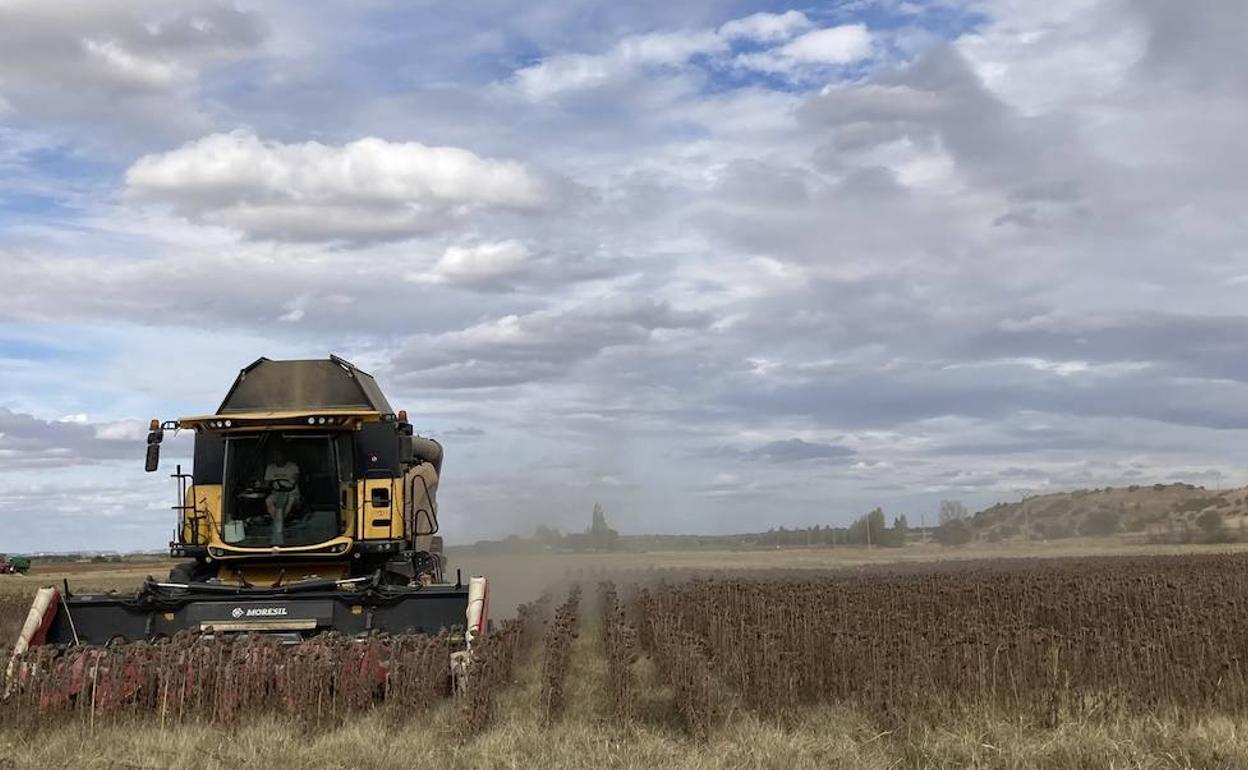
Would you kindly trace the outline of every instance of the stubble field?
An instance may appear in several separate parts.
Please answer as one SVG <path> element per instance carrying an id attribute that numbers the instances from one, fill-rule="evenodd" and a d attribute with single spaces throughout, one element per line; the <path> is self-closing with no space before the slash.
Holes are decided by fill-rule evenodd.
<path id="1" fill-rule="evenodd" d="M 298 687 L 253 668 L 253 678 L 194 679 L 207 657 L 165 676 L 156 667 L 107 710 L 84 699 L 53 704 L 29 690 L 0 707 L 0 767 L 233 767 L 246 763 L 277 767 L 400 767 L 416 763 L 450 767 L 1135 767 L 1248 767 L 1248 635 L 1248 554 L 1224 553 L 1043 559 L 981 558 L 890 563 L 878 552 L 841 552 L 839 569 L 796 569 L 817 557 L 807 552 L 770 554 L 672 555 L 629 563 L 634 556 L 490 558 L 502 619 L 481 647 L 470 694 L 444 698 L 437 676 L 411 676 L 384 701 L 369 686 L 348 691 L 341 667 L 305 668 Z M 98 588 L 134 586 L 132 571 L 158 572 L 159 564 L 78 570 L 72 580 Z M 0 616 L 7 634 L 30 586 L 58 578 L 47 572 L 3 584 Z M 421 659 L 414 673 L 440 661 L 435 641 L 400 651 L 373 644 L 391 670 Z M 296 672 L 284 653 L 233 644 L 220 649 L 246 662 L 261 659 Z M 339 644 L 337 655 L 357 656 L 361 645 Z M 759 569 L 764 555 L 782 569 Z M 512 614 L 510 603 L 530 599 Z"/>

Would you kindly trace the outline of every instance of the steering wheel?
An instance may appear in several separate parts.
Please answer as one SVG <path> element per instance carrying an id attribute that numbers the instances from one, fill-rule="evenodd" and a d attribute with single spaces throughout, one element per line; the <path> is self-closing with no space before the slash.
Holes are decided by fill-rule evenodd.
<path id="1" fill-rule="evenodd" d="M 293 491 L 296 486 L 295 482 L 282 478 L 258 481 L 251 486 L 239 492 L 238 497 L 250 500 L 262 500 L 266 498 L 273 492 L 287 493 Z"/>

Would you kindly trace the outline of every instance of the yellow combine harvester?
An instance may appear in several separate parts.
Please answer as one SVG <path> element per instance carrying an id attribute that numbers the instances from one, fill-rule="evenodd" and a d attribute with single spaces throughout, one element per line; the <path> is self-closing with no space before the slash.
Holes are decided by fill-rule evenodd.
<path id="1" fill-rule="evenodd" d="M 169 552 L 180 559 L 166 582 L 148 579 L 135 595 L 85 595 L 43 588 L 19 644 L 96 644 L 164 638 L 184 629 L 209 634 L 260 632 L 302 638 L 328 629 L 352 634 L 372 631 L 432 633 L 451 627 L 466 627 L 469 641 L 485 624 L 485 578 L 448 582 L 438 529 L 436 497 L 443 452 L 437 441 L 415 436 L 405 412 L 392 410 L 373 377 L 333 355 L 327 360 L 273 361 L 263 357 L 242 370 L 216 413 L 151 424 L 145 470 L 157 471 L 163 436 L 169 431 L 194 430 L 194 465 L 189 475 L 178 469 L 177 530 Z"/>

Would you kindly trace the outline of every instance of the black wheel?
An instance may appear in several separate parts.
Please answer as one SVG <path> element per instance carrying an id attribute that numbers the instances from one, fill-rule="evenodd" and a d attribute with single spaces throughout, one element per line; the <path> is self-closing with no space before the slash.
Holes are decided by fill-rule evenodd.
<path id="1" fill-rule="evenodd" d="M 383 585 L 394 586 L 406 586 L 410 584 L 411 580 L 410 576 L 399 572 L 386 569 L 382 569 L 380 572 L 381 581 Z"/>
<path id="2" fill-rule="evenodd" d="M 207 566 L 198 561 L 187 561 L 176 564 L 170 571 L 169 582 L 182 583 L 203 582 L 212 576 L 211 571 Z"/>

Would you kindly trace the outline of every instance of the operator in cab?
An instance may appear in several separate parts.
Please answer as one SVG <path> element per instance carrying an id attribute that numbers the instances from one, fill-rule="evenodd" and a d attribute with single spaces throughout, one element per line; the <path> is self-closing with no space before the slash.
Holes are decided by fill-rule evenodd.
<path id="1" fill-rule="evenodd" d="M 284 447 L 279 443 L 274 449 L 271 460 L 265 469 L 264 480 L 270 491 L 265 501 L 266 510 L 274 522 L 285 521 L 293 509 L 301 504 L 300 492 L 298 484 L 300 471 L 298 465 L 287 457 Z"/>

